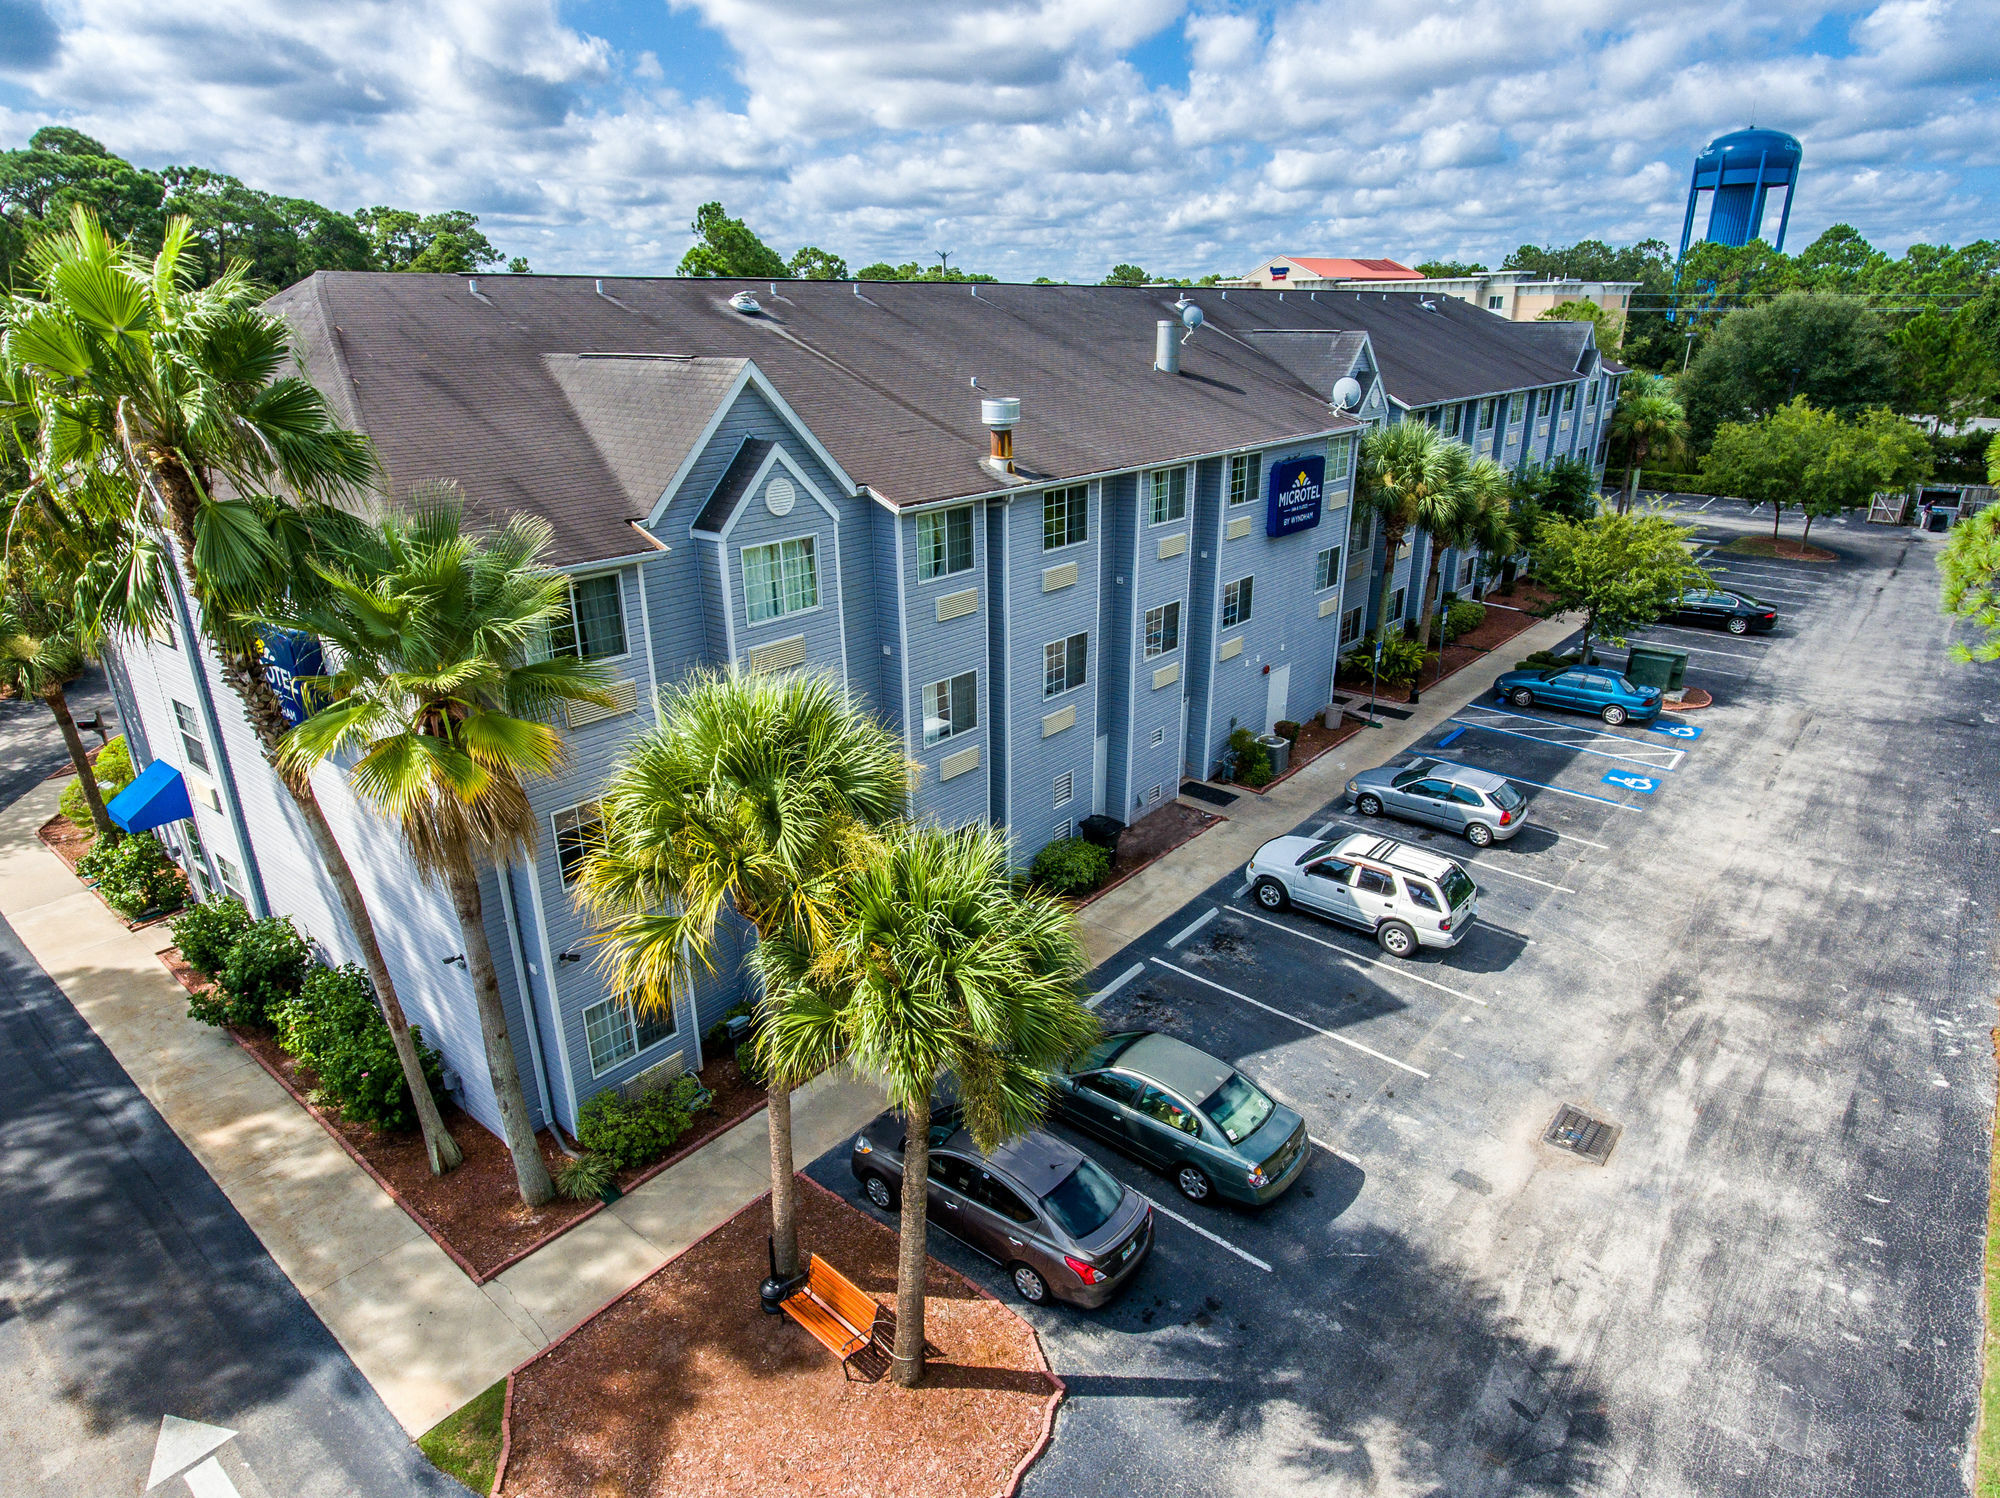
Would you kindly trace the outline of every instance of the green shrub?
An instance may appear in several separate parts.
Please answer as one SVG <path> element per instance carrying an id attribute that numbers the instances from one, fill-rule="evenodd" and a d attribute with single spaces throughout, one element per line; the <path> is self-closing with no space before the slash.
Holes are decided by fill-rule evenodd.
<path id="1" fill-rule="evenodd" d="M 685 1075 L 668 1086 L 629 1100 L 613 1089 L 601 1092 L 587 1101 L 579 1112 L 577 1139 L 587 1152 L 601 1156 L 616 1170 L 635 1168 L 662 1157 L 691 1125 L 692 1117 L 713 1101 L 692 1075 Z"/>
<path id="2" fill-rule="evenodd" d="M 1274 733 L 1296 744 L 1301 730 L 1301 724 L 1295 721 L 1280 719 L 1274 725 Z"/>
<path id="3" fill-rule="evenodd" d="M 93 882 L 111 907 L 131 920 L 155 909 L 170 910 L 179 908 L 186 895 L 186 882 L 161 843 L 148 832 L 124 837 L 114 844 L 95 847 L 78 863 L 79 874 Z"/>
<path id="4" fill-rule="evenodd" d="M 1269 783 L 1275 774 L 1268 749 L 1258 741 L 1257 736 L 1248 728 L 1238 728 L 1231 733 L 1228 743 L 1237 756 L 1233 779 L 1252 788 L 1259 788 Z"/>
<path id="5" fill-rule="evenodd" d="M 1470 600 L 1459 600 L 1451 603 L 1445 613 L 1445 624 L 1448 639 L 1457 639 L 1480 627 L 1486 619 L 1487 611 L 1483 605 Z"/>
<path id="6" fill-rule="evenodd" d="M 217 980 L 228 996 L 234 1016 L 227 1022 L 242 1025 L 269 1025 L 273 1008 L 299 993 L 307 974 L 310 957 L 308 946 L 287 917 L 273 916 L 249 923 L 230 949 Z"/>
<path id="7" fill-rule="evenodd" d="M 1093 890 L 1103 883 L 1110 871 L 1110 856 L 1107 850 L 1082 838 L 1070 837 L 1052 842 L 1039 851 L 1030 867 L 1030 881 L 1050 893 L 1060 895 L 1077 895 Z"/>
<path id="8" fill-rule="evenodd" d="M 318 1100 L 344 1117 L 389 1132 L 415 1127 L 416 1113 L 390 1033 L 364 971 L 351 964 L 336 968 L 312 967 L 295 992 L 272 1003 L 267 1013 L 282 1049 L 315 1074 Z M 420 1061 L 434 1096 L 442 1091 L 442 1057 L 423 1043 L 420 1028 L 411 1026 Z"/>
<path id="9" fill-rule="evenodd" d="M 1381 683 L 1393 686 L 1410 684 L 1415 681 L 1423 665 L 1425 652 L 1416 640 L 1398 632 L 1388 636 L 1384 644 L 1378 678 Z M 1342 660 L 1342 669 L 1353 678 L 1365 681 L 1370 676 L 1375 640 L 1373 635 L 1365 637 L 1356 648 Z"/>
<path id="10" fill-rule="evenodd" d="M 223 898 L 193 905 L 171 923 L 170 931 L 183 960 L 203 975 L 213 978 L 220 973 L 231 948 L 250 924 L 250 917 L 241 903 L 232 898 Z"/>
<path id="11" fill-rule="evenodd" d="M 610 1161 L 601 1155 L 588 1153 L 576 1158 L 566 1159 L 554 1171 L 554 1183 L 559 1194 L 574 1201 L 601 1198 L 614 1181 L 615 1171 Z"/>
<path id="12" fill-rule="evenodd" d="M 102 797 L 107 803 L 135 778 L 126 739 L 122 735 L 110 738 L 94 760 L 94 776 L 98 783 Z M 72 777 L 59 796 L 59 810 L 77 828 L 88 831 L 95 827 L 84 793 L 81 777 Z"/>

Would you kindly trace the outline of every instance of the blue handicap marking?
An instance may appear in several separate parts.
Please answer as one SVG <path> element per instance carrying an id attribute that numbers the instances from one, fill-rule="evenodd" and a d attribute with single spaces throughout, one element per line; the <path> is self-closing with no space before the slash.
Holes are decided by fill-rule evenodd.
<path id="1" fill-rule="evenodd" d="M 1623 772 L 1611 772 L 1603 775 L 1602 782 L 1647 794 L 1655 793 L 1660 783 L 1659 778 Z"/>
<path id="2" fill-rule="evenodd" d="M 1699 726 L 1656 719 L 1649 726 L 1652 730 L 1684 740 L 1693 740 L 1699 738 L 1703 731 Z"/>

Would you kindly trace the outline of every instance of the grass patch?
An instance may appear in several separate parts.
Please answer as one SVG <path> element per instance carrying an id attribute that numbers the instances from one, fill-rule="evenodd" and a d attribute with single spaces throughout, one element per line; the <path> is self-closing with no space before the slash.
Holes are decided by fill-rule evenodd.
<path id="1" fill-rule="evenodd" d="M 1989 1171 L 1989 1215 L 1985 1270 L 1986 1330 L 1984 1339 L 1981 1413 L 1976 1437 L 1975 1498 L 2000 1498 L 2000 1378 L 1996 1378 L 1996 1363 L 2000 1363 L 1996 1326 L 2000 1326 L 2000 1188 L 2000 1176 Z M 2000 1113 L 1996 1113 L 1995 1148 L 1992 1165 L 2000 1167 Z M 2000 1052 L 2000 1034 L 1996 1034 L 1996 1052 Z"/>
<path id="2" fill-rule="evenodd" d="M 506 1380 L 500 1380 L 432 1428 L 417 1441 L 420 1450 L 435 1466 L 458 1480 L 475 1493 L 485 1495 L 492 1490 L 501 1449 Z"/>
<path id="3" fill-rule="evenodd" d="M 1808 543 L 1803 544 L 1790 538 L 1774 538 L 1762 536 L 1751 536 L 1736 539 L 1716 549 L 1721 553 L 1789 560 L 1820 561 L 1837 561 L 1837 553 Z"/>

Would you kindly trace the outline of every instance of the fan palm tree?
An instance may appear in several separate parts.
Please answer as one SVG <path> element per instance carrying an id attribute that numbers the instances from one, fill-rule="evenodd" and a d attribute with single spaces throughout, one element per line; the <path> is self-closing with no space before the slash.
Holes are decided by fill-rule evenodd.
<path id="1" fill-rule="evenodd" d="M 456 491 L 437 486 L 416 497 L 407 515 L 383 515 L 348 556 L 317 565 L 329 589 L 324 602 L 273 620 L 318 635 L 340 663 L 329 675 L 303 679 L 300 688 L 314 711 L 284 738 L 280 763 L 302 775 L 337 754 L 357 756 L 347 773 L 358 796 L 396 818 L 416 869 L 446 886 L 462 933 L 491 1082 L 523 1202 L 539 1208 L 555 1194 L 528 1112 L 484 921 L 479 866 L 533 853 L 539 829 L 523 781 L 555 772 L 564 761 L 564 744 L 545 716 L 571 701 L 611 705 L 601 667 L 568 658 L 533 659 L 551 624 L 568 611 L 567 579 L 541 564 L 552 534 L 546 521 L 517 517 L 489 536 L 469 533 Z"/>
<path id="2" fill-rule="evenodd" d="M 1504 471 L 1489 459 L 1482 459 L 1474 466 L 1480 470 L 1469 540 L 1478 555 L 1478 573 L 1482 588 L 1489 574 L 1489 565 L 1496 559 L 1503 561 L 1517 554 L 1528 541 L 1519 527 Z M 1483 471 L 1490 466 L 1491 474 Z"/>
<path id="3" fill-rule="evenodd" d="M 196 237 L 185 218 L 170 219 L 159 255 L 142 263 L 79 205 L 66 231 L 40 238 L 30 253 L 34 288 L 6 299 L 0 349 L 10 404 L 33 406 L 36 472 L 87 492 L 117 474 L 126 505 L 124 550 L 94 563 L 105 606 L 128 631 L 163 618 L 177 568 L 185 571 L 205 635 L 268 761 L 279 768 L 281 742 L 290 725 L 267 671 L 253 616 L 268 612 L 314 573 L 298 563 L 340 519 L 335 505 L 360 495 L 376 474 L 366 438 L 335 425 L 319 392 L 302 377 L 281 373 L 293 354 L 285 323 L 257 307 L 258 294 L 234 264 L 207 286 L 197 286 Z M 462 1160 L 432 1096 L 360 888 L 306 775 L 280 772 L 357 941 L 420 1120 L 432 1170 L 441 1174 Z"/>
<path id="4" fill-rule="evenodd" d="M 1359 514 L 1380 517 L 1387 547 L 1379 586 L 1385 609 L 1399 549 L 1411 528 L 1422 528 L 1433 535 L 1453 529 L 1464 506 L 1471 460 L 1469 449 L 1422 422 L 1405 422 L 1373 430 L 1363 441 L 1354 503 Z M 1378 620 L 1378 628 L 1386 631 L 1387 619 Z"/>
<path id="5" fill-rule="evenodd" d="M 1079 986 L 1089 967 L 1072 910 L 1059 898 L 1015 888 L 1005 833 L 984 825 L 954 829 L 906 825 L 889 834 L 883 854 L 852 872 L 833 913 L 833 941 L 822 949 L 790 933 L 761 945 L 753 960 L 770 993 L 780 999 L 759 1038 L 760 1053 L 781 1068 L 795 1070 L 843 1053 L 859 1070 L 879 1076 L 906 1121 L 894 1365 L 897 1382 L 914 1386 L 923 1374 L 929 1132 L 933 1092 L 947 1073 L 956 1081 L 958 1114 L 983 1152 L 1034 1127 L 1046 1115 L 1051 1073 L 1096 1041 L 1099 1025 L 1080 1001 Z"/>
<path id="6" fill-rule="evenodd" d="M 1679 457 L 1686 452 L 1691 435 L 1683 406 L 1674 394 L 1671 382 L 1664 377 L 1636 370 L 1627 377 L 1610 422 L 1610 435 L 1625 453 L 1628 465 L 1626 480 L 1618 502 L 1619 514 L 1628 510 L 1640 474 L 1649 458 Z"/>
<path id="7" fill-rule="evenodd" d="M 1419 639 L 1429 646 L 1439 593 L 1439 575 L 1445 551 L 1471 546 L 1482 492 L 1495 483 L 1505 486 L 1505 472 L 1491 458 L 1475 460 L 1463 444 L 1451 443 L 1447 451 L 1447 480 L 1424 498 L 1420 523 L 1429 538 L 1427 561 L 1419 602 Z"/>
<path id="8" fill-rule="evenodd" d="M 81 786 L 99 840 L 106 845 L 117 841 L 121 834 L 108 815 L 103 796 L 66 699 L 66 683 L 76 675 L 84 660 L 83 627 L 74 615 L 45 599 L 40 611 L 49 622 L 39 629 L 24 621 L 20 609 L 12 602 L 0 611 L 0 680 L 22 698 L 41 698 L 55 718 Z"/>
<path id="9" fill-rule="evenodd" d="M 604 924 L 596 939 L 612 989 L 642 1010 L 671 1004 L 700 968 L 713 972 L 720 919 L 731 910 L 764 942 L 783 936 L 803 950 L 817 951 L 831 942 L 834 903 L 843 877 L 878 853 L 878 829 L 904 814 L 914 773 L 897 735 L 853 703 L 838 684 L 825 676 L 696 673 L 661 695 L 659 725 L 637 738 L 601 793 L 602 842 L 583 862 L 577 881 L 583 900 Z M 835 1057 L 824 1053 L 802 1068 L 780 1053 L 767 1070 L 774 1265 L 780 1278 L 798 1270 L 790 1091 Z M 782 1015 L 782 996 L 766 991 L 758 1007 L 766 1025 Z"/>

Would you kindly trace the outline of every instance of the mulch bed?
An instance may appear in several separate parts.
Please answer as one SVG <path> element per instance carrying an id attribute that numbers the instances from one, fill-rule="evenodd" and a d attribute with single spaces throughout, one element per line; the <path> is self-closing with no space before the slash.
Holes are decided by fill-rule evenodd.
<path id="1" fill-rule="evenodd" d="M 231 1030 L 232 1037 L 304 1107 L 476 1283 L 482 1283 L 603 1209 L 603 1201 L 574 1201 L 559 1197 L 538 1211 L 525 1207 L 518 1194 L 512 1160 L 503 1140 L 443 1096 L 439 1101 L 445 1124 L 464 1153 L 463 1164 L 442 1177 L 432 1175 L 420 1130 L 389 1134 L 307 1102 L 314 1083 L 312 1073 L 282 1051 L 269 1033 Z M 717 1096 L 665 1159 L 618 1174 L 619 1191 L 628 1192 L 764 1106 L 764 1092 L 745 1077 L 731 1054 L 712 1056 L 697 1076 Z M 189 993 L 202 992 L 208 981 L 181 960 L 178 950 L 170 947 L 159 955 L 169 970 Z M 566 1158 L 550 1129 L 537 1135 L 543 1157 L 552 1173 Z"/>
<path id="2" fill-rule="evenodd" d="M 1714 700 L 1711 694 L 1700 688 L 1687 688 L 1681 701 L 1668 703 L 1665 710 L 1671 712 L 1691 711 L 1706 708 L 1713 705 Z"/>
<path id="3" fill-rule="evenodd" d="M 1105 884 L 1076 903 L 1078 909 L 1104 896 L 1141 870 L 1227 818 L 1175 802 L 1166 802 L 1152 813 L 1129 825 L 1119 838 L 1118 849 Z"/>
<path id="4" fill-rule="evenodd" d="M 1438 656 L 1430 657 L 1416 684 L 1419 693 L 1432 688 L 1541 621 L 1539 615 L 1528 611 L 1545 606 L 1549 601 L 1545 591 L 1530 581 L 1520 580 L 1505 601 L 1506 607 L 1489 607 L 1481 625 L 1454 640 Z M 1380 701 L 1407 702 L 1411 696 L 1408 686 L 1377 686 L 1376 697 Z M 1343 674 L 1338 684 L 1343 693 L 1366 693 L 1369 689 L 1369 677 Z"/>
<path id="5" fill-rule="evenodd" d="M 1298 737 L 1294 742 L 1286 770 L 1261 787 L 1254 787 L 1242 782 L 1229 782 L 1233 790 L 1263 795 L 1287 781 L 1328 750 L 1357 735 L 1365 725 L 1355 719 L 1343 718 L 1338 729 L 1327 730 L 1319 716 L 1302 723 Z M 1401 697 L 1394 700 L 1407 700 L 1408 692 L 1404 690 Z M 1389 694 L 1385 692 L 1380 695 L 1387 701 Z"/>
<path id="6" fill-rule="evenodd" d="M 769 1495 L 880 1495 L 884 1498 L 976 1498 L 1013 1492 L 1026 1465 L 1044 1447 L 1063 1385 L 1048 1369 L 1032 1331 L 1020 1317 L 933 1259 L 929 1265 L 926 1337 L 941 1353 L 917 1389 L 847 1379 L 831 1354 L 788 1317 L 763 1315 L 756 1290 L 767 1269 L 768 1198 L 761 1198 L 516 1370 L 509 1380 L 505 1445 L 497 1492 L 516 1498 L 574 1498 L 584 1494 L 663 1498 L 765 1498 Z M 817 1252 L 880 1302 L 894 1304 L 897 1235 L 803 1177 L 797 1213 L 802 1252 Z"/>
<path id="7" fill-rule="evenodd" d="M 79 829 L 59 812 L 37 829 L 37 836 L 69 869 L 72 874 L 77 874 L 80 861 L 92 850 L 96 841 L 96 832 Z M 159 912 L 137 921 L 129 919 L 105 901 L 94 885 L 86 885 L 112 915 L 130 930 L 137 931 L 155 925 L 176 915 L 185 904 L 184 899 L 172 909 Z"/>
<path id="8" fill-rule="evenodd" d="M 1834 551 L 1787 538 L 1755 537 L 1741 537 L 1717 549 L 1717 553 L 1723 555 L 1742 555 L 1811 562 L 1829 562 L 1839 560 L 1839 554 Z"/>

